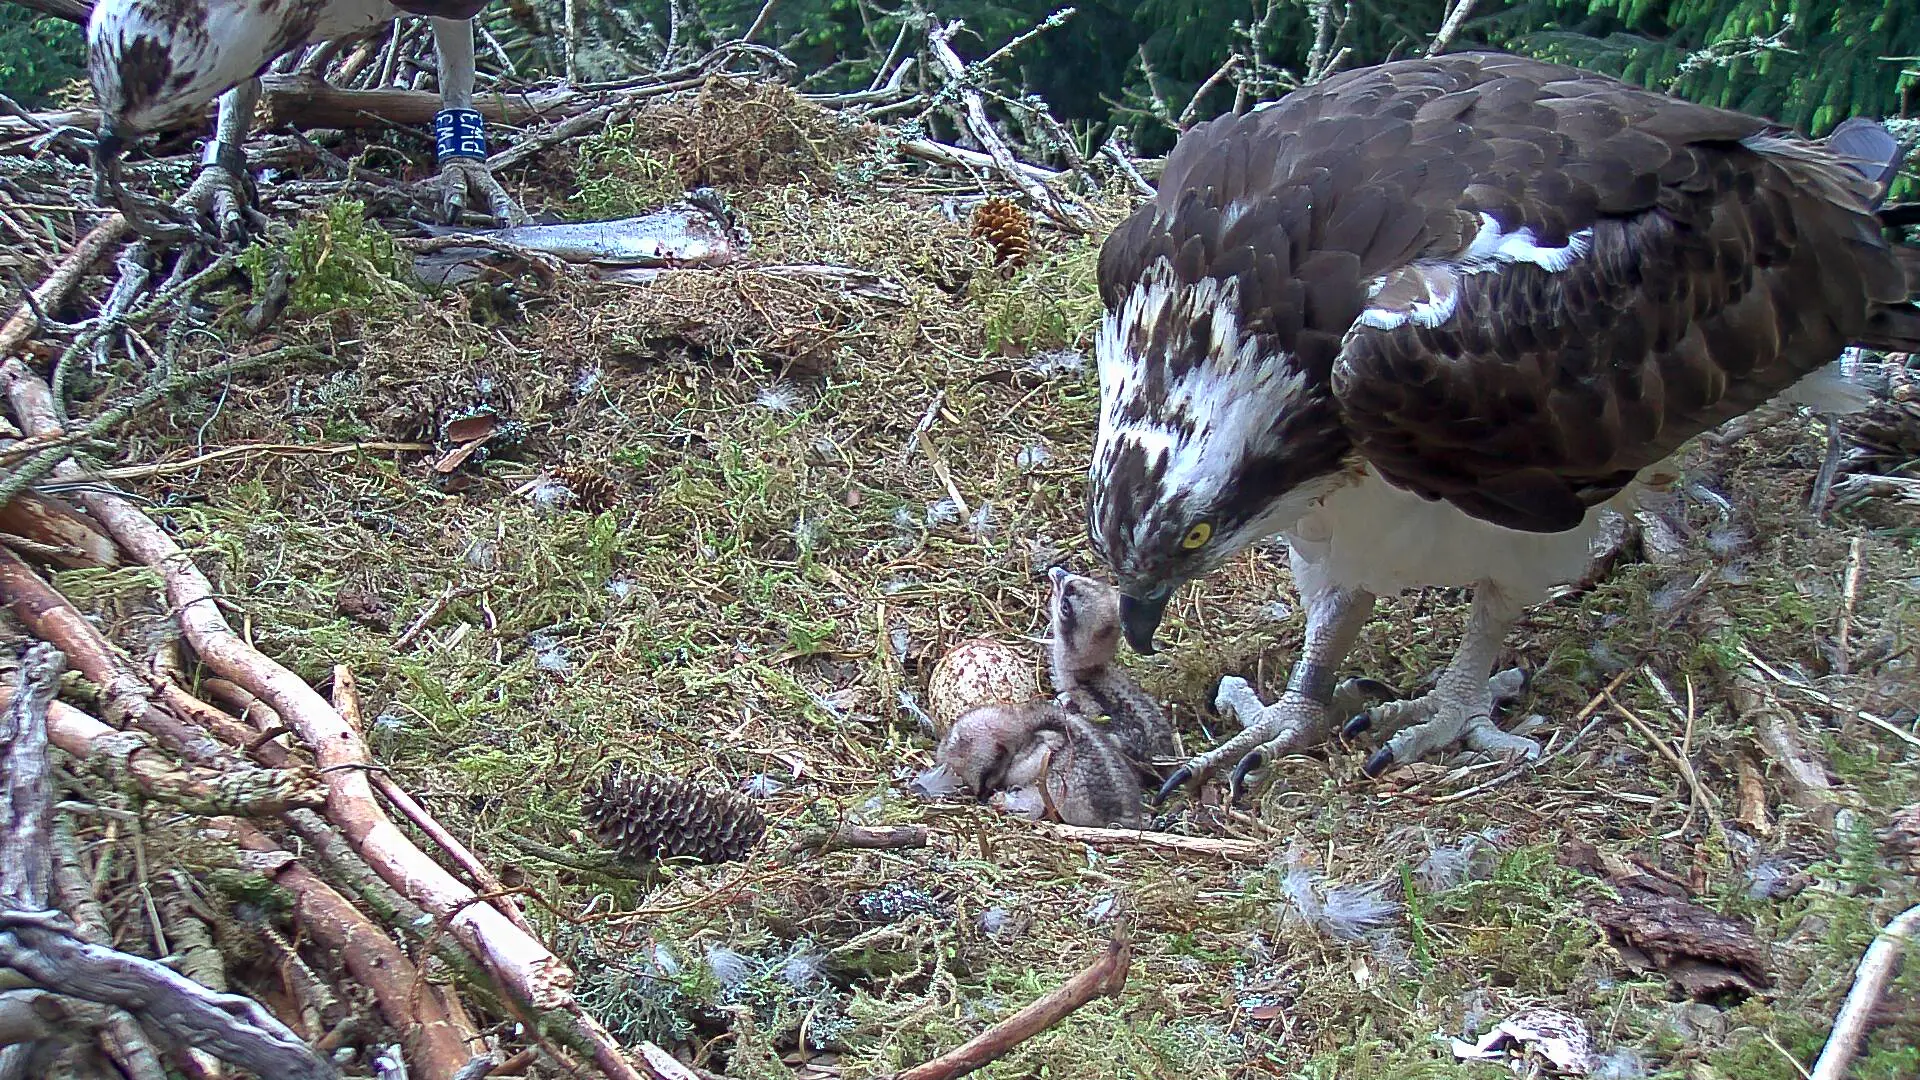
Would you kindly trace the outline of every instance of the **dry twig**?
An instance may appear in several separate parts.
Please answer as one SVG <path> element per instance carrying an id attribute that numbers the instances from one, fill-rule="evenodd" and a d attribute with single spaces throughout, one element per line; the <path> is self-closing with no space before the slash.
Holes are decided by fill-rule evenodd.
<path id="1" fill-rule="evenodd" d="M 39 327 L 39 313 L 64 299 L 95 262 L 128 232 L 128 224 L 120 214 L 114 214 L 98 224 L 83 237 L 60 265 L 29 297 L 0 329 L 0 358 L 10 354 L 33 335 Z"/>
<path id="2" fill-rule="evenodd" d="M 1478 0 L 1453 0 L 1442 25 L 1432 41 L 1427 51 L 1428 56 L 1437 56 L 1444 52 L 1458 33 Z"/>
<path id="3" fill-rule="evenodd" d="M 323 806 L 325 797 L 318 775 L 308 768 L 264 769 L 236 766 L 216 771 L 187 766 L 159 748 L 141 731 L 119 731 L 79 709 L 57 701 L 49 706 L 49 735 L 53 744 L 85 765 L 107 776 L 116 788 L 199 814 L 272 816 L 294 808 Z M 11 703 L 15 691 L 0 688 L 0 706 Z"/>
<path id="4" fill-rule="evenodd" d="M 1053 991 L 954 1050 L 894 1075 L 893 1080 L 948 1080 L 965 1075 L 992 1063 L 1021 1043 L 1049 1029 L 1082 1006 L 1099 997 L 1117 996 L 1124 986 L 1130 966 L 1130 945 L 1123 934 L 1111 940 L 1104 954 L 1098 960 Z"/>
<path id="5" fill-rule="evenodd" d="M 951 38 L 964 26 L 960 20 L 943 25 L 934 21 L 928 32 L 929 51 L 934 63 L 958 94 L 962 103 L 962 117 L 968 131 L 981 146 L 985 147 L 996 171 L 1017 186 L 1030 201 L 1064 230 L 1074 234 L 1085 234 L 1088 230 L 1051 189 L 1024 171 L 1008 146 L 995 129 L 987 112 L 984 95 L 969 84 L 967 69 L 951 46 Z"/>
<path id="6" fill-rule="evenodd" d="M 1811 1080 L 1844 1080 L 1855 1056 L 1864 1041 L 1874 1013 L 1905 952 L 1920 938 L 1920 904 L 1908 909 L 1890 921 L 1868 948 L 1857 970 L 1855 981 L 1836 1018 L 1825 1046 L 1810 1073 Z"/>
<path id="7" fill-rule="evenodd" d="M 1692 764 L 1636 714 L 1608 693 L 1606 697 L 1609 704 L 1666 759 L 1675 767 L 1689 788 L 1692 805 L 1706 815 L 1716 835 L 1724 842 L 1726 838 L 1724 824 L 1715 797 L 1702 784 Z"/>
<path id="8" fill-rule="evenodd" d="M 32 648 L 21 663 L 20 683 L 4 716 L 6 799 L 1 808 L 6 858 L 0 860 L 0 963 L 40 988 L 132 1012 L 179 1043 L 200 1048 L 260 1073 L 300 1080 L 332 1080 L 336 1071 L 262 1008 L 247 998 L 213 993 L 156 962 L 88 942 L 70 920 L 45 908 L 52 898 L 53 860 L 48 825 L 52 794 L 47 772 L 48 710 L 66 660 L 55 646 L 43 643 Z"/>
<path id="9" fill-rule="evenodd" d="M 468 1063 L 478 1041 L 470 1026 L 459 1023 L 444 998 L 451 992 L 439 987 L 427 987 L 415 965 L 384 930 L 368 920 L 333 888 L 259 830 L 241 821 L 228 823 L 242 847 L 279 863 L 269 876 L 292 894 L 295 914 L 302 928 L 321 946 L 340 954 L 354 980 L 372 992 L 383 1016 L 402 1037 L 410 1066 L 430 1080 L 452 1080 Z"/>
<path id="10" fill-rule="evenodd" d="M 455 837 L 388 775 L 376 769 L 370 773 L 373 785 L 390 804 L 445 851 L 452 860 L 473 879 L 475 884 L 503 914 L 530 937 L 535 936 L 535 931 L 505 885 L 460 841 Z M 334 669 L 333 704 L 352 729 L 363 735 L 364 727 L 355 679 L 347 665 L 336 665 Z"/>
<path id="11" fill-rule="evenodd" d="M 1226 838 L 1196 837 L 1144 830 L 1118 829 L 1078 826 L 1055 822 L 1042 823 L 1048 832 L 1059 838 L 1103 848 L 1143 845 L 1191 854 L 1211 856 L 1246 862 L 1264 862 L 1273 855 L 1272 847 L 1261 842 Z"/>

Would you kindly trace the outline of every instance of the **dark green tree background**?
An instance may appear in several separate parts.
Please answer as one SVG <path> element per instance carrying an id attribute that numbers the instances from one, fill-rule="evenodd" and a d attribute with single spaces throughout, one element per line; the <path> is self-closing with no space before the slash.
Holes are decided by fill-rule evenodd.
<path id="1" fill-rule="evenodd" d="M 45 104 L 50 93 L 70 80 L 83 76 L 84 44 L 81 29 L 73 24 L 8 3 L 0 3 L 0 92 L 24 105 L 37 106 Z"/>
<path id="2" fill-rule="evenodd" d="M 1819 135 L 1847 116 L 1908 117 L 1920 113 L 1920 1 L 1903 0 L 1482 0 L 1451 47 L 1491 46 L 1571 62 L 1705 102 L 1756 112 Z M 1421 52 L 1446 14 L 1446 0 L 1078 0 L 1074 16 L 1017 49 L 998 70 L 1015 89 L 1040 96 L 1092 139 L 1123 125 L 1143 151 L 1164 150 L 1174 134 L 1166 119 L 1184 110 L 1194 91 L 1236 50 L 1260 57 L 1272 78 L 1249 88 L 1270 97 L 1306 71 L 1324 15 L 1340 26 L 1323 53 L 1344 52 L 1342 67 L 1357 66 Z M 955 42 L 964 56 L 978 59 L 1044 19 L 1061 4 L 1054 0 L 778 0 L 759 40 L 780 46 L 798 62 L 814 90 L 862 88 L 872 79 L 904 27 L 914 36 L 922 10 L 965 20 L 969 33 Z M 76 27 L 0 2 L 0 90 L 28 105 L 42 103 L 51 89 L 79 75 L 83 47 Z M 637 68 L 655 60 L 669 20 L 668 0 L 578 0 L 601 64 L 629 59 Z M 500 0 L 489 7 L 488 21 L 533 71 L 556 69 L 560 0 Z M 762 0 L 681 0 L 680 40 L 731 36 L 752 23 Z M 1231 108 L 1236 87 L 1223 81 L 1198 104 L 1201 118 Z"/>
<path id="3" fill-rule="evenodd" d="M 1920 111 L 1920 3 L 1907 0 L 1624 0 L 1482 0 L 1451 47 L 1494 47 L 1575 63 L 1697 100 L 1762 114 L 1818 135 L 1848 116 L 1907 117 Z M 1172 133 L 1151 117 L 1155 95 L 1176 114 L 1233 50 L 1253 48 L 1279 70 L 1305 73 L 1323 8 L 1343 24 L 1331 51 L 1349 50 L 1342 66 L 1357 66 L 1422 52 L 1447 13 L 1445 0 L 1287 0 L 1277 4 L 1262 0 L 1081 0 L 1071 21 L 1020 49 L 1009 73 L 1069 118 L 1096 125 L 1127 124 L 1143 149 L 1162 149 Z M 901 20 L 913 10 L 844 0 L 778 0 L 766 40 L 803 45 L 803 68 L 814 71 L 835 59 L 885 51 Z M 963 17 L 977 36 L 969 56 L 983 55 L 1061 5 L 1050 0 L 943 0 L 929 5 L 945 18 Z M 744 27 L 760 9 L 757 0 L 713 0 L 705 9 L 716 28 Z M 1233 88 L 1223 85 L 1202 101 L 1201 117 L 1232 107 Z M 847 65 L 841 74 L 848 85 L 871 75 L 872 63 Z"/>

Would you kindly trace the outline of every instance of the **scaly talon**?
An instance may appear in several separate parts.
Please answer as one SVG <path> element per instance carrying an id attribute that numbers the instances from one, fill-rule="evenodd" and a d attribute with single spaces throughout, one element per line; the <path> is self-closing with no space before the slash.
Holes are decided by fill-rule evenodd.
<path id="1" fill-rule="evenodd" d="M 1351 740 L 1370 729 L 1372 725 L 1372 716 L 1365 711 L 1354 715 L 1343 725 L 1341 733 L 1343 739 Z"/>
<path id="2" fill-rule="evenodd" d="M 1526 674 L 1516 667 L 1499 672 L 1470 689 L 1461 678 L 1444 676 L 1436 689 L 1419 698 L 1386 702 L 1350 719 L 1343 730 L 1349 737 L 1376 727 L 1391 738 L 1368 759 L 1362 772 L 1371 779 L 1395 765 L 1417 761 L 1457 743 L 1473 750 L 1494 753 L 1520 753 L 1532 759 L 1541 749 L 1533 740 L 1501 731 L 1490 719 L 1494 706 L 1517 697 L 1526 685 Z"/>
<path id="3" fill-rule="evenodd" d="M 1221 679 L 1215 699 L 1218 710 L 1232 713 L 1243 729 L 1215 749 L 1191 759 L 1175 776 L 1180 782 L 1206 776 L 1227 761 L 1236 763 L 1229 778 L 1230 796 L 1236 798 L 1250 773 L 1287 755 L 1324 740 L 1329 733 L 1328 704 L 1336 699 L 1333 668 L 1351 647 L 1375 602 L 1371 592 L 1331 589 L 1295 549 L 1289 555 L 1307 614 L 1306 636 L 1284 692 L 1273 705 L 1265 705 L 1245 679 L 1233 675 Z M 1179 784 L 1172 782 L 1163 790 L 1169 793 Z"/>
<path id="4" fill-rule="evenodd" d="M 1236 763 L 1229 775 L 1229 798 L 1236 801 L 1249 774 L 1279 757 L 1323 739 L 1327 728 L 1325 706 L 1292 689 L 1271 705 L 1264 705 L 1246 681 L 1236 676 L 1224 676 L 1216 696 L 1216 706 L 1237 719 L 1243 730 L 1216 748 L 1189 761 L 1174 776 L 1182 782 L 1206 778 L 1228 760 Z M 1171 781 L 1162 791 L 1169 794 L 1178 786 Z"/>
<path id="5" fill-rule="evenodd" d="M 485 205 L 496 226 L 507 227 L 526 223 L 530 219 L 491 173 L 484 160 L 456 157 L 442 161 L 438 174 L 431 183 L 440 190 L 442 219 L 445 223 L 458 225 L 467 208 L 469 196 L 477 196 Z"/>

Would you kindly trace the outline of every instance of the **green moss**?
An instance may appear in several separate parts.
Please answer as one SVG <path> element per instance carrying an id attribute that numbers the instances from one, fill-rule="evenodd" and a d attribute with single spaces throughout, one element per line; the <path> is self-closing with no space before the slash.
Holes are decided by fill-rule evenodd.
<path id="1" fill-rule="evenodd" d="M 1512 1075 L 1500 1066 L 1477 1062 L 1461 1064 L 1437 1047 L 1429 1046 L 1406 1047 L 1376 1038 L 1315 1055 L 1296 1075 L 1299 1080 L 1475 1080 Z"/>
<path id="2" fill-rule="evenodd" d="M 639 148 L 639 119 L 607 127 L 601 134 L 579 142 L 575 162 L 575 189 L 570 208 L 577 216 L 597 220 L 627 217 L 646 213 L 678 198 L 682 194 L 678 166 L 671 155 L 660 156 Z"/>
<path id="3" fill-rule="evenodd" d="M 1051 349 L 1081 346 L 1090 340 L 1102 311 L 1098 290 L 1098 243 L 1084 239 L 1056 254 L 1031 262 L 1004 281 L 994 280 L 983 299 L 984 327 L 988 350 L 1009 355 L 1027 354 Z"/>
<path id="4" fill-rule="evenodd" d="M 367 220 L 363 203 L 353 200 L 338 200 L 297 220 L 290 230 L 280 227 L 242 253 L 240 263 L 249 276 L 256 295 L 265 291 L 277 270 L 284 269 L 288 276 L 288 315 L 326 314 L 342 311 L 379 312 L 414 295 L 405 283 L 406 272 L 402 257 L 389 233 Z"/>
<path id="5" fill-rule="evenodd" d="M 1588 883 L 1582 876 L 1560 865 L 1553 845 L 1530 845 L 1503 854 L 1489 879 L 1459 885 L 1431 897 L 1430 918 L 1460 925 L 1464 932 L 1450 958 L 1444 952 L 1435 957 L 1440 963 L 1469 962 L 1484 971 L 1497 985 L 1508 985 L 1523 993 L 1556 993 L 1562 991 L 1595 959 L 1602 944 L 1598 930 L 1580 908 L 1578 897 Z"/>

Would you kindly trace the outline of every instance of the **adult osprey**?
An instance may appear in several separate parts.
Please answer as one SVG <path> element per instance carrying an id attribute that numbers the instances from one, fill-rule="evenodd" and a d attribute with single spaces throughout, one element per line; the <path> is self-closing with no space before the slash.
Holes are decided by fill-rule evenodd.
<path id="1" fill-rule="evenodd" d="M 434 121 L 442 204 L 450 220 L 463 209 L 469 192 L 485 200 L 495 217 L 515 224 L 525 217 L 487 170 L 483 118 L 473 109 L 474 53 L 471 21 L 486 0 L 100 0 L 88 23 L 88 74 L 103 115 L 97 159 L 100 180 L 130 218 L 150 232 L 166 232 L 166 225 L 144 211 L 120 181 L 120 158 L 125 138 L 194 119 L 209 100 L 219 97 L 216 133 L 184 202 L 211 217 L 220 234 L 234 235 L 242 221 L 248 175 L 242 148 L 260 92 L 259 73 L 276 58 L 311 41 L 332 39 L 410 14 L 431 16 L 437 54 L 442 108 Z"/>
<path id="2" fill-rule="evenodd" d="M 1452 744 L 1538 753 L 1538 747 L 1491 724 L 1489 670 L 1515 617 L 1583 570 L 1601 507 L 1630 498 L 1641 474 L 1694 436 L 1785 392 L 1807 393 L 1846 344 L 1920 351 L 1920 252 L 1890 245 L 1873 211 L 1901 156 L 1883 127 L 1856 121 L 1821 145 L 1743 114 L 1691 104 L 1581 70 L 1506 55 L 1464 53 L 1345 72 L 1246 115 L 1224 117 L 1187 132 L 1169 158 L 1156 195 L 1105 241 L 1098 272 L 1106 314 L 1096 342 L 1102 409 L 1091 469 L 1089 537 L 1122 586 L 1126 637 L 1146 654 L 1171 593 L 1264 536 L 1283 535 L 1307 615 L 1306 639 L 1283 697 L 1224 745 L 1191 760 L 1167 782 L 1163 795 L 1238 755 L 1234 785 L 1278 751 L 1325 736 L 1334 672 L 1380 595 L 1425 585 L 1472 587 L 1473 605 L 1461 648 L 1429 695 L 1372 709 L 1348 724 L 1397 732 L 1364 766 L 1368 776 Z"/>

